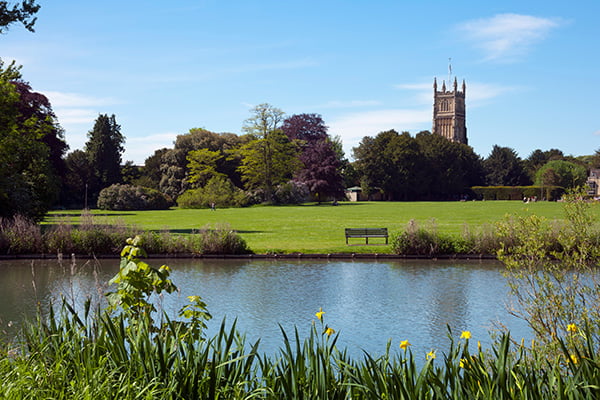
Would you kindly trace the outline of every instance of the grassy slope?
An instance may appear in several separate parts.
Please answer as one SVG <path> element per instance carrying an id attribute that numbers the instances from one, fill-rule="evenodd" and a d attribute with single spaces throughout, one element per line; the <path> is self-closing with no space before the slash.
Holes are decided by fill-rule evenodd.
<path id="1" fill-rule="evenodd" d="M 422 227 L 431 227 L 433 222 L 439 231 L 460 234 L 467 224 L 473 231 L 484 224 L 491 224 L 501 219 L 507 214 L 525 214 L 532 213 L 552 219 L 562 218 L 562 208 L 560 203 L 544 202 L 525 204 L 518 201 L 495 201 L 491 202 L 377 202 L 343 203 L 338 206 L 309 204 L 296 206 L 283 206 L 219 209 L 215 211 L 207 210 L 174 209 L 162 211 L 109 212 L 94 210 L 93 214 L 102 214 L 106 223 L 122 222 L 126 224 L 133 224 L 145 229 L 161 230 L 166 229 L 184 234 L 202 228 L 208 224 L 227 223 L 234 229 L 238 231 L 256 253 L 275 252 L 332 253 L 343 252 L 390 253 L 390 246 L 345 246 L 344 227 L 387 227 L 391 235 L 403 230 L 412 218 Z M 46 224 L 61 220 L 60 214 L 71 214 L 70 221 L 77 224 L 79 211 L 67 212 L 52 212 L 46 219 Z M 593 206 L 596 216 L 600 213 L 599 206 Z M 361 243 L 358 238 L 352 243 Z"/>

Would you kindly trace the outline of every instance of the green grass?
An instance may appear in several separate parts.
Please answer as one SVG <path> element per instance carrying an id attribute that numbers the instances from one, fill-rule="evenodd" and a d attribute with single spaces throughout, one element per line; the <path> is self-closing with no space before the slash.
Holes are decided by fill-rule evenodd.
<path id="1" fill-rule="evenodd" d="M 151 230 L 168 230 L 174 233 L 188 234 L 207 225 L 227 223 L 245 239 L 252 250 L 257 253 L 289 253 L 293 252 L 310 253 L 389 253 L 392 246 L 349 246 L 345 244 L 344 227 L 387 227 L 391 235 L 404 231 L 410 220 L 414 220 L 421 226 L 429 229 L 434 226 L 441 233 L 461 234 L 466 226 L 475 231 L 482 226 L 492 224 L 509 214 L 522 215 L 534 214 L 551 219 L 562 219 L 563 213 L 561 203 L 543 202 L 525 204 L 519 201 L 489 201 L 485 202 L 363 202 L 353 203 L 345 202 L 336 207 L 326 204 L 309 204 L 294 206 L 262 206 L 211 210 L 207 209 L 175 209 L 159 211 L 138 211 L 112 212 L 93 210 L 93 214 L 109 223 L 120 222 Z M 55 211 L 46 216 L 45 224 L 57 223 L 67 216 L 72 223 L 78 223 L 80 211 Z M 600 215 L 600 208 L 596 204 L 592 209 L 595 216 Z M 364 243 L 364 240 L 354 239 L 351 243 Z"/>

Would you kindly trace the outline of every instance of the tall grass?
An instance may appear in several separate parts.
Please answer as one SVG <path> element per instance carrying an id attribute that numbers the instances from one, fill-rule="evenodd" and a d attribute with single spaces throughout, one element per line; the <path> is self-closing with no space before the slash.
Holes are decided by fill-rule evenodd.
<path id="1" fill-rule="evenodd" d="M 383 355 L 366 354 L 354 360 L 336 346 L 337 335 L 324 332 L 318 323 L 312 326 L 309 336 L 301 341 L 296 330 L 292 337 L 282 329 L 282 345 L 276 354 L 261 354 L 259 342 L 249 343 L 232 322 L 229 327 L 224 320 L 217 334 L 208 338 L 185 334 L 189 326 L 166 317 L 158 330 L 146 317 L 132 327 L 123 314 L 113 315 L 86 306 L 83 314 L 79 315 L 66 302 L 46 319 L 40 318 L 25 327 L 21 341 L 11 344 L 5 343 L 0 352 L 0 397 L 11 399 L 65 398 L 91 399 L 242 399 L 247 398 L 272 399 L 593 399 L 600 395 L 600 358 L 593 343 L 585 343 L 573 350 L 563 347 L 563 360 L 550 361 L 538 356 L 535 350 L 512 344 L 509 334 L 501 336 L 488 351 L 450 333 L 452 340 L 447 350 L 428 354 L 413 354 L 410 349 L 394 351 L 391 342 Z"/>
<path id="2" fill-rule="evenodd" d="M 8 255 L 31 254 L 50 254 L 105 255 L 118 253 L 122 243 L 129 237 L 139 235 L 143 237 L 147 251 L 151 254 L 243 254 L 251 252 L 245 241 L 226 224 L 217 224 L 214 228 L 208 225 L 197 231 L 184 235 L 174 234 L 167 230 L 157 231 L 143 230 L 133 225 L 127 225 L 122 221 L 114 221 L 109 224 L 102 221 L 88 212 L 83 212 L 76 226 L 66 217 L 48 228 L 44 229 L 39 224 L 20 216 L 9 219 L 0 219 L 0 254 Z"/>

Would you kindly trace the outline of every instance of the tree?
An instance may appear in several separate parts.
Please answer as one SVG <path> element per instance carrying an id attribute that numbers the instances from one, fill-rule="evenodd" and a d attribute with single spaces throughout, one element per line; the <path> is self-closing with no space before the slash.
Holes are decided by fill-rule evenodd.
<path id="1" fill-rule="evenodd" d="M 191 187 L 188 181 L 189 173 L 187 156 L 190 151 L 205 149 L 219 152 L 225 156 L 218 160 L 215 170 L 228 176 L 231 181 L 238 187 L 242 187 L 242 181 L 238 169 L 240 161 L 236 151 L 247 139 L 231 133 L 216 133 L 200 128 L 192 128 L 188 133 L 177 136 L 174 147 L 163 154 L 161 166 L 160 190 L 168 194 L 174 199 Z"/>
<path id="2" fill-rule="evenodd" d="M 282 129 L 289 139 L 298 141 L 301 151 L 299 156 L 302 166 L 295 174 L 295 180 L 304 184 L 308 187 L 311 195 L 320 201 L 329 198 L 344 198 L 344 186 L 341 171 L 341 160 L 343 153 L 339 153 L 340 147 L 336 148 L 336 143 L 329 139 L 326 125 L 319 114 L 298 114 L 288 118 L 283 122 Z"/>
<path id="3" fill-rule="evenodd" d="M 317 142 L 328 138 L 327 129 L 328 129 L 320 115 L 312 113 L 314 114 L 300 114 L 294 115 L 284 120 L 281 128 L 286 135 L 291 140 L 299 140 L 310 146 L 311 143 Z"/>
<path id="4" fill-rule="evenodd" d="M 106 114 L 100 114 L 96 120 L 93 128 L 88 134 L 89 139 L 85 146 L 85 150 L 88 156 L 90 163 L 94 169 L 94 181 L 90 183 L 91 194 L 94 202 L 101 189 L 121 181 L 121 156 L 124 150 L 123 146 L 125 139 L 120 130 L 120 126 L 118 125 L 114 114 L 110 117 Z"/>
<path id="5" fill-rule="evenodd" d="M 394 130 L 379 133 L 375 138 L 364 137 L 359 146 L 353 149 L 356 168 L 359 174 L 363 193 L 371 193 L 375 190 L 381 190 L 388 200 L 406 200 L 419 198 L 424 191 L 425 180 L 423 175 L 425 158 L 420 151 L 418 143 L 407 131 L 399 134 Z"/>
<path id="6" fill-rule="evenodd" d="M 62 130 L 56 121 L 49 102 L 42 94 L 32 92 L 30 86 L 22 81 L 19 69 L 13 63 L 3 69 L 4 64 L 0 61 L 0 216 L 11 216 L 19 214 L 35 219 L 41 218 L 49 208 L 58 198 L 60 188 L 59 165 L 60 158 L 67 145 L 62 139 Z"/>
<path id="7" fill-rule="evenodd" d="M 552 149 L 545 151 L 539 149 L 535 149 L 524 161 L 524 167 L 531 181 L 534 181 L 537 170 L 549 161 L 554 160 L 564 160 L 565 157 L 562 151 L 557 149 Z"/>
<path id="8" fill-rule="evenodd" d="M 94 169 L 86 152 L 78 149 L 71 152 L 66 156 L 65 162 L 67 170 L 65 179 L 63 183 L 65 188 L 66 195 L 64 200 L 66 205 L 70 207 L 83 207 L 87 208 L 89 204 L 93 204 L 90 197 L 90 183 L 94 181 Z"/>
<path id="9" fill-rule="evenodd" d="M 217 172 L 217 162 L 224 156 L 218 151 L 212 151 L 204 148 L 202 149 L 190 151 L 187 156 L 189 173 L 188 181 L 192 186 L 194 188 L 203 187 L 211 178 L 220 176 L 221 177 L 225 177 L 227 175 Z"/>
<path id="10" fill-rule="evenodd" d="M 251 140 L 241 148 L 240 153 L 242 158 L 239 170 L 245 183 L 252 189 L 261 189 L 263 201 L 269 203 L 273 202 L 273 192 L 275 185 L 285 182 L 290 179 L 299 166 L 297 146 L 281 131 L 281 124 L 283 120 L 283 111 L 265 103 L 257 106 L 252 110 L 253 116 L 246 120 L 243 129 L 249 136 Z"/>
<path id="11" fill-rule="evenodd" d="M 16 22 L 21 22 L 27 30 L 34 32 L 33 27 L 37 19 L 34 15 L 39 11 L 41 5 L 37 5 L 34 0 L 25 0 L 19 5 L 10 6 L 7 1 L 0 1 L 0 34 L 5 33 L 8 29 L 10 25 Z"/>
<path id="12" fill-rule="evenodd" d="M 428 196 L 433 199 L 452 199 L 464 194 L 470 187 L 483 184 L 485 175 L 481 158 L 468 145 L 450 141 L 441 135 L 433 134 L 427 131 L 422 131 L 417 134 L 415 138 L 426 160 L 426 172 L 425 176 Z"/>
<path id="13" fill-rule="evenodd" d="M 522 162 L 515 151 L 511 148 L 494 145 L 491 153 L 484 161 L 484 167 L 486 174 L 486 181 L 488 185 L 495 186 L 517 186 L 531 184 L 524 170 Z"/>
<path id="14" fill-rule="evenodd" d="M 548 162 L 537 171 L 535 180 L 537 185 L 544 186 L 560 186 L 566 189 L 574 189 L 584 184 L 587 179 L 587 172 L 585 168 L 577 164 L 568 161 L 556 160 Z"/>
<path id="15" fill-rule="evenodd" d="M 154 154 L 145 159 L 144 165 L 141 169 L 141 176 L 135 180 L 135 185 L 155 189 L 159 189 L 159 186 L 162 175 L 160 167 L 162 163 L 162 156 L 170 149 L 164 148 L 155 150 Z"/>

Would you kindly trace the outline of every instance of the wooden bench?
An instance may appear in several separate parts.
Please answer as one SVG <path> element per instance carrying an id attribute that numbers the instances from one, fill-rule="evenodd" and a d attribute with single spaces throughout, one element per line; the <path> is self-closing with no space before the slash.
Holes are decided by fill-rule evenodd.
<path id="1" fill-rule="evenodd" d="M 369 238 L 385 238 L 385 244 L 388 245 L 388 232 L 387 228 L 345 228 L 346 245 L 350 244 L 348 243 L 349 238 L 365 238 L 366 242 L 365 244 L 368 245 L 369 243 Z"/>

